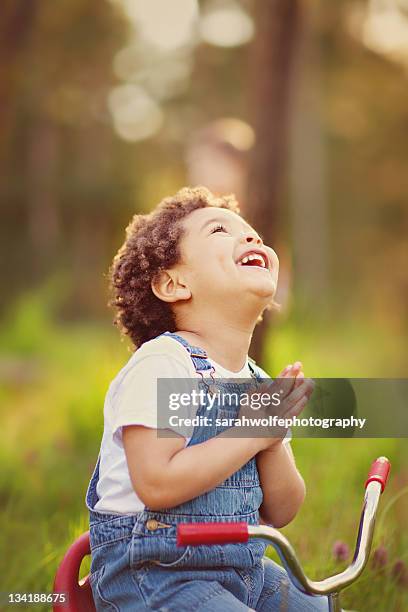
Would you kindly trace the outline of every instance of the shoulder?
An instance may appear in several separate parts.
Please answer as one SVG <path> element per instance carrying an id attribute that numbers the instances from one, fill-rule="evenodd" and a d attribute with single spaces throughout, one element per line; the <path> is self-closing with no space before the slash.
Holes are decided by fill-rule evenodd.
<path id="1" fill-rule="evenodd" d="M 195 373 L 192 362 L 187 350 L 177 341 L 170 336 L 158 336 L 158 337 L 144 343 L 132 356 L 127 365 L 127 377 L 128 381 L 136 376 L 163 377 L 192 377 Z"/>
<path id="2" fill-rule="evenodd" d="M 134 353 L 112 382 L 110 388 L 110 402 L 116 405 L 124 402 L 133 401 L 134 397 L 149 396 L 153 397 L 156 392 L 158 379 L 189 379 L 195 377 L 195 372 L 188 353 L 174 338 L 164 336 L 153 339 L 145 343 L 138 349 Z"/>
<path id="3" fill-rule="evenodd" d="M 191 359 L 186 348 L 181 345 L 176 339 L 170 336 L 162 335 L 146 342 L 135 352 L 134 357 L 135 362 L 139 362 L 149 357 L 163 357 L 169 360 L 176 360 L 181 362 L 185 365 L 189 366 Z"/>

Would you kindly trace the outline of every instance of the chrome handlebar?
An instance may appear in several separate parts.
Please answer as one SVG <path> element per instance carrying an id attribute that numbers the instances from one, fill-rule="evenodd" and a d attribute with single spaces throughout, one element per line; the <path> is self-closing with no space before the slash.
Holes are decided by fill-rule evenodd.
<path id="1" fill-rule="evenodd" d="M 341 612 L 339 596 L 340 591 L 347 587 L 359 577 L 367 563 L 371 548 L 374 530 L 376 514 L 380 496 L 386 485 L 390 469 L 390 463 L 387 458 L 381 457 L 372 463 L 365 485 L 366 488 L 353 561 L 344 571 L 320 581 L 312 581 L 306 576 L 298 559 L 295 551 L 288 540 L 281 532 L 269 525 L 249 525 L 245 523 L 201 523 L 181 524 L 177 526 L 177 545 L 223 544 L 238 542 L 246 542 L 250 538 L 264 539 L 273 545 L 296 587 L 305 593 L 313 595 L 328 596 L 330 612 Z"/>
<path id="2" fill-rule="evenodd" d="M 248 525 L 248 537 L 266 539 L 273 545 L 286 569 L 290 574 L 297 588 L 305 593 L 319 595 L 326 595 L 338 592 L 348 586 L 360 576 L 369 558 L 374 530 L 376 513 L 381 492 L 381 483 L 372 480 L 368 485 L 366 490 L 357 539 L 353 560 L 350 566 L 340 573 L 319 581 L 312 581 L 305 574 L 294 550 L 287 538 L 278 530 L 270 526 L 265 525 L 255 526 Z"/>

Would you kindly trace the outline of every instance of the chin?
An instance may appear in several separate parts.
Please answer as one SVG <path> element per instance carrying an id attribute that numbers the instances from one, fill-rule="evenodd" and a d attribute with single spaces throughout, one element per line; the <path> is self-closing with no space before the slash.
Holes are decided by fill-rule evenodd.
<path id="1" fill-rule="evenodd" d="M 262 303 L 265 308 L 274 302 L 274 293 L 270 293 L 266 294 L 258 294 L 258 296 L 257 296 Z"/>
<path id="2" fill-rule="evenodd" d="M 256 295 L 268 301 L 272 301 L 275 295 L 276 291 L 276 284 L 272 282 L 264 282 L 263 284 L 259 283 L 255 286 L 251 287 L 252 292 Z"/>

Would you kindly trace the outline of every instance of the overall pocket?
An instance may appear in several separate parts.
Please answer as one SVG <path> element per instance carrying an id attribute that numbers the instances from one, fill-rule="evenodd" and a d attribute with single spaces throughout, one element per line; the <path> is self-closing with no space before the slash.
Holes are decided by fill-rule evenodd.
<path id="1" fill-rule="evenodd" d="M 182 566 L 192 559 L 194 552 L 194 548 L 191 546 L 186 546 L 184 552 L 180 553 L 181 548 L 177 548 L 175 540 L 174 544 L 171 550 L 171 554 L 164 556 L 162 550 L 160 551 L 161 553 L 160 559 L 156 560 L 152 560 L 153 564 L 163 567 L 169 567 L 174 568 Z M 177 555 L 175 559 L 170 561 L 163 561 L 162 559 L 174 558 L 175 555 Z"/>
<path id="2" fill-rule="evenodd" d="M 177 547 L 175 536 L 162 537 L 158 535 L 152 536 L 147 536 L 138 534 L 134 534 L 131 541 L 130 560 L 130 567 L 133 569 L 139 568 L 146 564 L 174 568 L 186 566 L 192 558 L 194 554 L 194 547 L 190 546 L 184 547 Z"/>
<path id="3" fill-rule="evenodd" d="M 101 610 L 108 612 L 119 612 L 119 608 L 113 603 L 112 603 L 104 593 L 102 593 L 101 586 L 101 582 L 104 575 L 105 570 L 105 566 L 102 566 L 101 568 L 94 572 L 90 574 L 89 580 L 91 587 L 95 604 L 98 611 Z"/>

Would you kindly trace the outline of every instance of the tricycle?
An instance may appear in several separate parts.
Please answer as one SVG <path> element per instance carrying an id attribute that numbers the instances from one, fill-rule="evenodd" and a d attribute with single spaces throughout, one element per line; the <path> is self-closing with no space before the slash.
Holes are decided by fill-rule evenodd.
<path id="1" fill-rule="evenodd" d="M 235 523 L 193 523 L 179 524 L 177 528 L 177 545 L 182 546 L 192 546 L 246 542 L 251 538 L 260 538 L 265 540 L 275 548 L 292 581 L 297 588 L 310 596 L 327 595 L 330 612 L 341 612 L 340 592 L 358 579 L 367 563 L 369 556 L 373 537 L 376 514 L 380 496 L 385 487 L 390 469 L 390 461 L 385 457 L 381 457 L 372 463 L 365 485 L 365 494 L 354 555 L 351 564 L 340 573 L 319 581 L 312 580 L 305 575 L 295 551 L 288 540 L 281 532 L 269 525 L 249 525 L 243 522 Z M 65 603 L 54 604 L 53 608 L 54 612 L 93 612 L 95 608 L 88 576 L 79 580 L 80 567 L 84 557 L 90 553 L 89 531 L 79 537 L 68 550 L 57 571 L 54 586 L 54 593 L 64 593 Z"/>

